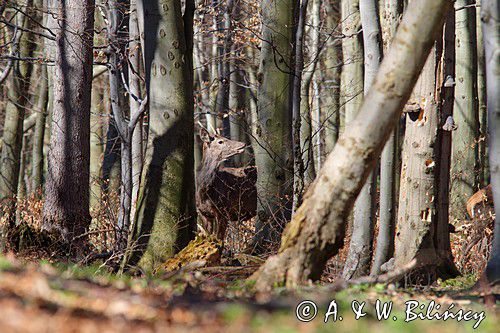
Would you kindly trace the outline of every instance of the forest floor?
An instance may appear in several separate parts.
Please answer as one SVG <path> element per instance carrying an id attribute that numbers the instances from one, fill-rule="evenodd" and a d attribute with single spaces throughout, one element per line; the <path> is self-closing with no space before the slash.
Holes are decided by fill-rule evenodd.
<path id="1" fill-rule="evenodd" d="M 479 293 L 470 291 L 475 279 L 468 277 L 442 282 L 436 287 L 424 289 L 399 289 L 392 285 L 359 285 L 338 291 L 327 285 L 317 285 L 297 290 L 291 293 L 278 289 L 273 293 L 250 292 L 252 285 L 243 279 L 219 273 L 188 272 L 159 277 L 143 277 L 117 276 L 107 272 L 105 268 L 98 266 L 83 267 L 69 264 L 53 264 L 43 261 L 25 262 L 9 257 L 0 257 L 0 332 L 164 332 L 277 332 L 385 332 L 470 332 L 478 322 L 477 332 L 498 332 L 498 308 L 485 306 Z M 411 300 L 417 301 L 426 306 L 433 300 L 441 306 L 440 312 L 454 304 L 452 312 L 470 310 L 470 321 L 453 319 L 443 320 L 416 320 L 405 322 L 407 308 L 405 303 Z M 304 300 L 314 301 L 318 308 L 317 316 L 310 322 L 299 322 L 296 313 L 297 305 Z M 377 320 L 376 309 L 377 300 L 387 304 L 394 304 L 388 320 Z M 362 302 L 367 302 L 361 311 L 367 314 L 357 321 L 352 307 L 358 308 Z M 333 314 L 324 322 L 327 309 L 334 310 L 332 299 L 337 306 L 336 323 Z M 298 312 L 302 316 L 312 315 L 303 305 Z M 479 321 L 482 310 L 485 318 Z"/>

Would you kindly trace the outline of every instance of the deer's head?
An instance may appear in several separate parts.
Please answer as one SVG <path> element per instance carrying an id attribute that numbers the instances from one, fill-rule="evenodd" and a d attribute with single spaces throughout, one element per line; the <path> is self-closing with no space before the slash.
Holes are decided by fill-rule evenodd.
<path id="1" fill-rule="evenodd" d="M 228 139 L 222 136 L 215 134 L 210 134 L 206 129 L 202 128 L 200 130 L 200 137 L 203 142 L 203 150 L 204 158 L 209 158 L 218 162 L 218 163 L 222 162 L 235 155 L 243 153 L 245 149 L 245 143 Z"/>

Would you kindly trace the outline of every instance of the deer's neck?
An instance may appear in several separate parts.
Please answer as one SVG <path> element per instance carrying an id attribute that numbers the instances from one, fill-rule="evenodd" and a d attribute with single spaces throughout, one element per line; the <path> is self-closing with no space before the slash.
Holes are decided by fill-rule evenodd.
<path id="1" fill-rule="evenodd" d="M 211 185 L 214 180 L 220 166 L 220 161 L 213 157 L 208 155 L 203 156 L 200 170 L 198 174 L 198 185 L 201 189 L 201 187 Z"/>

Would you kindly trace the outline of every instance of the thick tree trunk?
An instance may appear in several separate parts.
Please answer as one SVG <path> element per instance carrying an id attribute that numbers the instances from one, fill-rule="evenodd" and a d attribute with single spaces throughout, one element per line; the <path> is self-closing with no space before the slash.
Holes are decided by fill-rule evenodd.
<path id="1" fill-rule="evenodd" d="M 380 267 L 392 257 L 394 249 L 394 233 L 396 221 L 396 217 L 397 183 L 396 178 L 399 161 L 399 124 L 397 124 L 395 129 L 391 134 L 382 152 L 380 166 L 380 201 L 379 226 L 374 261 L 370 272 L 371 276 L 380 274 Z M 386 0 L 384 8 L 384 22 L 382 30 L 384 37 L 385 51 L 390 47 L 402 14 L 403 4 L 403 0 Z"/>
<path id="2" fill-rule="evenodd" d="M 54 2 L 59 26 L 56 30 L 55 70 L 53 86 L 54 92 L 54 99 L 51 123 L 51 139 L 48 160 L 49 167 L 45 190 L 45 201 L 43 215 L 43 230 L 56 235 L 66 242 L 72 241 L 74 237 L 84 234 L 88 228 L 90 222 L 89 205 L 90 116 L 92 69 L 93 26 L 94 20 L 94 1 L 59 0 Z"/>
<path id="3" fill-rule="evenodd" d="M 498 93 L 500 89 L 499 84 L 500 80 L 499 76 L 500 70 L 500 14 L 500 10 L 498 1 L 492 0 L 482 0 L 482 6 L 481 15 L 484 38 L 486 66 L 487 90 L 488 123 L 489 131 L 489 158 L 491 177 L 491 181 L 495 206 L 495 213 L 496 217 L 494 233 L 494 238 L 491 252 L 491 256 L 486 269 L 486 275 L 489 282 L 497 285 L 500 281 L 500 225 L 499 221 L 500 211 L 500 99 Z"/>
<path id="4" fill-rule="evenodd" d="M 479 160 L 477 140 L 479 136 L 479 125 L 477 91 L 477 65 L 476 18 L 475 8 L 470 6 L 476 1 L 470 0 L 458 0 L 454 3 L 456 8 L 460 8 L 456 13 L 456 59 L 460 59 L 455 64 L 456 81 L 455 92 L 455 101 L 453 115 L 454 120 L 458 127 L 452 136 L 452 173 L 450 198 L 451 204 L 451 212 L 456 219 L 463 219 L 466 215 L 466 201 L 477 191 L 479 183 Z"/>
<path id="5" fill-rule="evenodd" d="M 257 122 L 253 127 L 253 139 L 252 146 L 254 151 L 256 165 L 259 170 L 257 184 L 258 202 L 256 228 L 256 233 L 254 239 L 254 246 L 259 247 L 270 240 L 273 228 L 281 224 L 289 218 L 291 211 L 291 202 L 293 175 L 292 132 L 291 101 L 293 73 L 293 54 L 292 50 L 294 31 L 294 9 L 296 0 L 263 0 L 262 5 L 262 33 L 263 37 L 258 78 L 259 83 L 257 113 Z"/>
<path id="6" fill-rule="evenodd" d="M 149 100 L 150 122 L 147 150 L 137 208 L 134 242 L 130 244 L 138 249 L 132 259 L 133 264 L 143 253 L 140 265 L 148 270 L 161 263 L 167 258 L 186 245 L 192 237 L 195 229 L 196 214 L 194 205 L 193 116 L 193 98 L 191 53 L 192 27 L 185 27 L 181 13 L 181 2 L 174 0 L 166 1 L 138 1 L 139 13 L 144 13 L 143 24 L 138 28 L 144 36 L 144 51 L 146 82 Z"/>
<path id="7" fill-rule="evenodd" d="M 436 171 L 440 162 L 440 157 L 437 153 L 438 144 L 437 143 L 438 127 L 440 123 L 439 114 L 440 97 L 439 92 L 442 82 L 440 78 L 441 54 L 442 48 L 440 42 L 433 49 L 429 56 L 408 104 L 414 106 L 415 110 L 407 113 L 405 137 L 403 146 L 402 161 L 401 186 L 395 246 L 395 265 L 399 268 L 403 267 L 414 259 L 425 258 L 431 260 L 433 264 L 425 268 L 432 274 L 438 269 L 437 274 L 444 274 L 452 264 L 451 252 L 441 254 L 437 249 L 438 228 L 441 222 L 447 225 L 447 221 L 436 221 L 436 198 L 438 194 Z M 431 280 L 436 278 L 435 273 Z"/>
<path id="8" fill-rule="evenodd" d="M 387 139 L 398 121 L 404 105 L 410 94 L 443 22 L 445 13 L 452 5 L 452 0 L 419 0 L 411 3 L 397 33 L 393 45 L 382 64 L 357 118 L 351 124 L 349 130 L 344 133 L 333 151 L 328 157 L 316 180 L 306 194 L 304 202 L 287 228 L 283 236 L 280 250 L 278 254 L 269 258 L 266 263 L 250 278 L 256 280 L 256 289 L 264 290 L 280 284 L 292 287 L 309 279 L 317 279 L 321 274 L 327 259 L 336 254 L 343 242 L 346 219 L 361 188 L 373 169 Z M 420 24 L 425 20 L 426 24 Z"/>
<path id="9" fill-rule="evenodd" d="M 366 183 L 357 199 L 354 209 L 354 220 L 348 255 L 344 266 L 343 277 L 347 279 L 367 275 L 369 275 L 373 249 L 373 233 L 376 217 L 376 204 L 375 200 L 377 183 L 377 174 L 375 170 Z M 359 0 L 360 17 L 363 31 L 364 57 L 364 93 L 367 94 L 378 70 L 382 55 L 382 39 L 380 25 L 377 8 L 377 2 L 374 0 Z"/>

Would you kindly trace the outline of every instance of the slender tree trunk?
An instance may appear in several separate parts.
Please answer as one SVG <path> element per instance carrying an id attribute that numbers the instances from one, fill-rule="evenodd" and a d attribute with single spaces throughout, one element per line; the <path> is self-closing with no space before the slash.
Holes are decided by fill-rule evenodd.
<path id="1" fill-rule="evenodd" d="M 105 112 L 103 105 L 103 99 L 104 97 L 103 90 L 100 83 L 93 82 L 91 101 L 91 111 L 90 122 L 91 126 L 90 143 L 90 208 L 92 214 L 102 203 L 102 190 L 103 186 L 101 177 L 102 173 L 103 141 L 103 132 L 102 119 Z"/>
<path id="2" fill-rule="evenodd" d="M 44 157 L 43 150 L 45 133 L 48 99 L 48 94 L 49 90 L 48 85 L 48 80 L 47 65 L 41 65 L 40 82 L 38 93 L 38 98 L 36 108 L 36 122 L 33 136 L 32 157 L 32 161 L 31 188 L 33 194 L 34 192 L 37 196 L 41 193 L 43 182 L 43 171 Z"/>
<path id="3" fill-rule="evenodd" d="M 301 113 L 301 94 L 302 76 L 304 64 L 304 39 L 306 19 L 308 0 L 297 0 L 298 11 L 296 21 L 295 45 L 294 72 L 293 82 L 292 103 L 293 149 L 294 169 L 293 204 L 292 213 L 301 204 L 305 183 L 304 157 L 302 151 L 306 149 L 302 144 L 301 136 L 305 135 L 301 133 L 302 114 Z M 310 143 L 310 124 L 309 126 L 309 141 Z M 309 125 L 310 123 L 310 113 L 309 115 Z M 305 118 L 303 122 L 308 122 Z M 307 104 L 310 102 L 307 99 Z"/>
<path id="4" fill-rule="evenodd" d="M 475 4 L 480 5 L 476 9 L 476 29 L 477 51 L 477 61 L 478 71 L 477 75 L 478 99 L 478 107 L 480 126 L 480 135 L 479 146 L 480 172 L 479 176 L 482 188 L 490 184 L 489 178 L 487 146 L 488 127 L 487 122 L 486 89 L 485 58 L 483 38 L 483 34 L 481 24 L 481 19 L 480 15 L 481 9 L 481 0 L 477 0 Z"/>
<path id="5" fill-rule="evenodd" d="M 373 249 L 373 233 L 376 217 L 376 204 L 375 200 L 377 183 L 377 174 L 375 169 L 358 196 L 354 209 L 354 220 L 348 255 L 344 268 L 343 277 L 348 279 L 361 276 L 369 275 Z M 360 17 L 363 31 L 364 51 L 364 93 L 367 94 L 376 75 L 382 56 L 382 39 L 380 25 L 377 8 L 377 4 L 375 0 L 360 0 L 359 5 Z"/>
<path id="6" fill-rule="evenodd" d="M 195 229 L 196 214 L 194 205 L 193 106 L 192 49 L 192 26 L 186 26 L 185 22 L 193 22 L 181 16 L 181 3 L 177 0 L 138 2 L 139 12 L 145 14 L 139 29 L 144 36 L 144 51 L 146 82 L 149 102 L 150 120 L 147 151 L 137 207 L 135 233 L 133 246 L 138 246 L 139 250 L 130 262 L 135 263 L 143 252 L 142 259 L 139 264 L 144 268 L 149 269 L 163 262 L 167 258 L 186 245 L 192 237 Z M 185 14 L 192 14 L 191 10 Z"/>
<path id="7" fill-rule="evenodd" d="M 309 27 L 309 38 L 310 42 L 307 62 L 304 68 L 300 90 L 300 116 L 301 120 L 300 135 L 300 144 L 302 157 L 302 161 L 304 165 L 304 186 L 306 189 L 314 179 L 316 166 L 315 166 L 313 138 L 312 117 L 311 107 L 312 103 L 310 92 L 312 88 L 311 84 L 315 76 L 316 70 L 319 60 L 320 26 L 320 0 L 313 0 L 310 4 L 310 14 L 305 16 L 310 18 Z M 320 133 L 313 133 L 319 137 Z"/>
<path id="8" fill-rule="evenodd" d="M 344 133 L 321 169 L 316 180 L 306 194 L 304 202 L 298 210 L 283 236 L 280 250 L 278 254 L 269 258 L 266 262 L 250 279 L 257 280 L 255 287 L 260 290 L 267 290 L 278 284 L 293 287 L 309 279 L 317 279 L 321 274 L 327 260 L 342 247 L 346 219 L 361 188 L 373 169 L 386 141 L 398 121 L 405 102 L 408 98 L 442 25 L 445 14 L 452 5 L 452 0 L 420 0 L 411 2 L 401 24 L 392 47 L 382 62 L 380 69 L 360 111 L 360 115 L 351 124 L 349 130 Z M 420 24 L 425 20 L 426 24 Z"/>
<path id="9" fill-rule="evenodd" d="M 451 202 L 451 211 L 454 217 L 460 219 L 465 218 L 466 212 L 466 202 L 477 190 L 479 183 L 479 161 L 477 140 L 479 136 L 479 127 L 477 89 L 477 68 L 476 15 L 474 6 L 470 7 L 476 1 L 470 0 L 457 0 L 454 5 L 458 9 L 456 13 L 456 59 L 460 59 L 455 64 L 456 81 L 455 92 L 455 101 L 453 115 L 454 120 L 458 127 L 453 134 L 452 155 L 452 173 L 450 198 Z"/>
<path id="10" fill-rule="evenodd" d="M 141 48 L 139 32 L 139 27 L 137 15 L 137 0 L 132 0 L 130 4 L 129 31 L 129 71 L 128 75 L 129 79 L 129 88 L 131 92 L 137 96 L 141 96 L 141 86 L 139 76 L 141 69 Z M 135 214 L 139 190 L 144 157 L 143 154 L 143 117 L 141 116 L 133 133 L 131 145 L 132 163 L 132 193 L 130 218 L 133 219 Z M 131 95 L 129 95 L 129 102 L 130 110 L 129 115 L 140 108 L 140 102 Z"/>
<path id="11" fill-rule="evenodd" d="M 338 26 L 340 22 L 340 13 L 335 11 L 333 6 L 330 1 L 324 1 L 326 13 L 326 30 L 329 35 L 326 44 L 324 64 L 325 70 L 323 88 L 325 92 L 321 110 L 324 115 L 322 121 L 324 128 L 324 139 L 325 145 L 321 157 L 321 161 L 332 151 L 338 139 L 340 132 L 340 97 L 342 53 L 342 43 L 349 43 L 347 40 L 340 43 L 336 36 L 335 32 L 339 30 Z"/>
<path id="12" fill-rule="evenodd" d="M 57 40 L 55 54 L 55 78 L 53 83 L 54 95 L 53 113 L 51 123 L 51 138 L 49 156 L 49 168 L 45 190 L 45 201 L 43 215 L 43 229 L 66 242 L 72 241 L 75 236 L 83 235 L 87 230 L 90 223 L 89 204 L 90 117 L 92 68 L 93 27 L 94 19 L 94 1 L 59 0 L 54 2 L 59 26 L 55 31 Z"/>
<path id="13" fill-rule="evenodd" d="M 6 105 L 2 139 L 3 143 L 1 152 L 0 167 L 0 199 L 6 204 L 8 219 L 10 222 L 14 222 L 15 216 L 15 198 L 17 194 L 23 137 L 23 122 L 26 111 L 26 106 L 29 100 L 29 88 L 33 64 L 28 61 L 15 61 L 9 77 L 7 95 L 8 99 Z M 35 46 L 33 39 L 33 34 L 28 31 L 33 28 L 33 22 L 28 19 L 23 13 L 15 13 L 16 24 L 27 31 L 15 30 L 14 43 L 19 52 L 19 57 L 32 57 Z M 28 0 L 24 7 L 28 14 L 33 14 L 33 0 Z"/>
<path id="14" fill-rule="evenodd" d="M 482 0 L 482 4 L 481 15 L 485 49 L 487 89 L 488 124 L 489 132 L 489 159 L 491 176 L 491 180 L 496 217 L 494 233 L 494 238 L 491 252 L 491 256 L 486 269 L 486 275 L 489 282 L 497 285 L 500 281 L 500 224 L 498 221 L 500 214 L 500 112 L 499 83 L 500 63 L 499 59 L 500 51 L 500 14 L 500 10 L 498 1 L 490 0 Z"/>
<path id="15" fill-rule="evenodd" d="M 223 136 L 230 137 L 229 101 L 230 75 L 230 58 L 232 57 L 231 52 L 233 41 L 232 34 L 232 20 L 234 5 L 234 0 L 228 0 L 225 9 L 223 22 L 218 25 L 225 31 L 222 46 L 219 47 L 218 58 L 218 87 L 215 104 L 215 112 L 222 121 L 223 126 L 222 127 Z"/>
<path id="16" fill-rule="evenodd" d="M 254 237 L 254 246 L 264 245 L 271 239 L 272 230 L 288 219 L 291 213 L 292 186 L 293 178 L 292 130 L 291 103 L 293 73 L 293 54 L 291 46 L 294 42 L 294 0 L 263 0 L 262 5 L 262 33 L 263 37 L 258 78 L 259 83 L 257 113 L 257 123 L 253 128 L 253 147 L 258 174 L 257 184 L 258 202 L 256 228 L 256 233 Z"/>
<path id="17" fill-rule="evenodd" d="M 375 275 L 380 274 L 380 267 L 392 257 L 394 249 L 394 235 L 397 213 L 396 209 L 397 191 L 397 183 L 396 178 L 399 159 L 399 124 L 397 124 L 395 129 L 391 134 L 381 155 L 380 170 L 380 202 L 379 225 L 377 240 L 377 245 L 375 253 L 374 260 L 370 274 Z M 386 0 L 384 8 L 384 26 L 382 29 L 384 33 L 384 43 L 386 46 L 385 51 L 389 48 L 394 36 L 402 14 L 403 4 L 403 0 Z"/>

